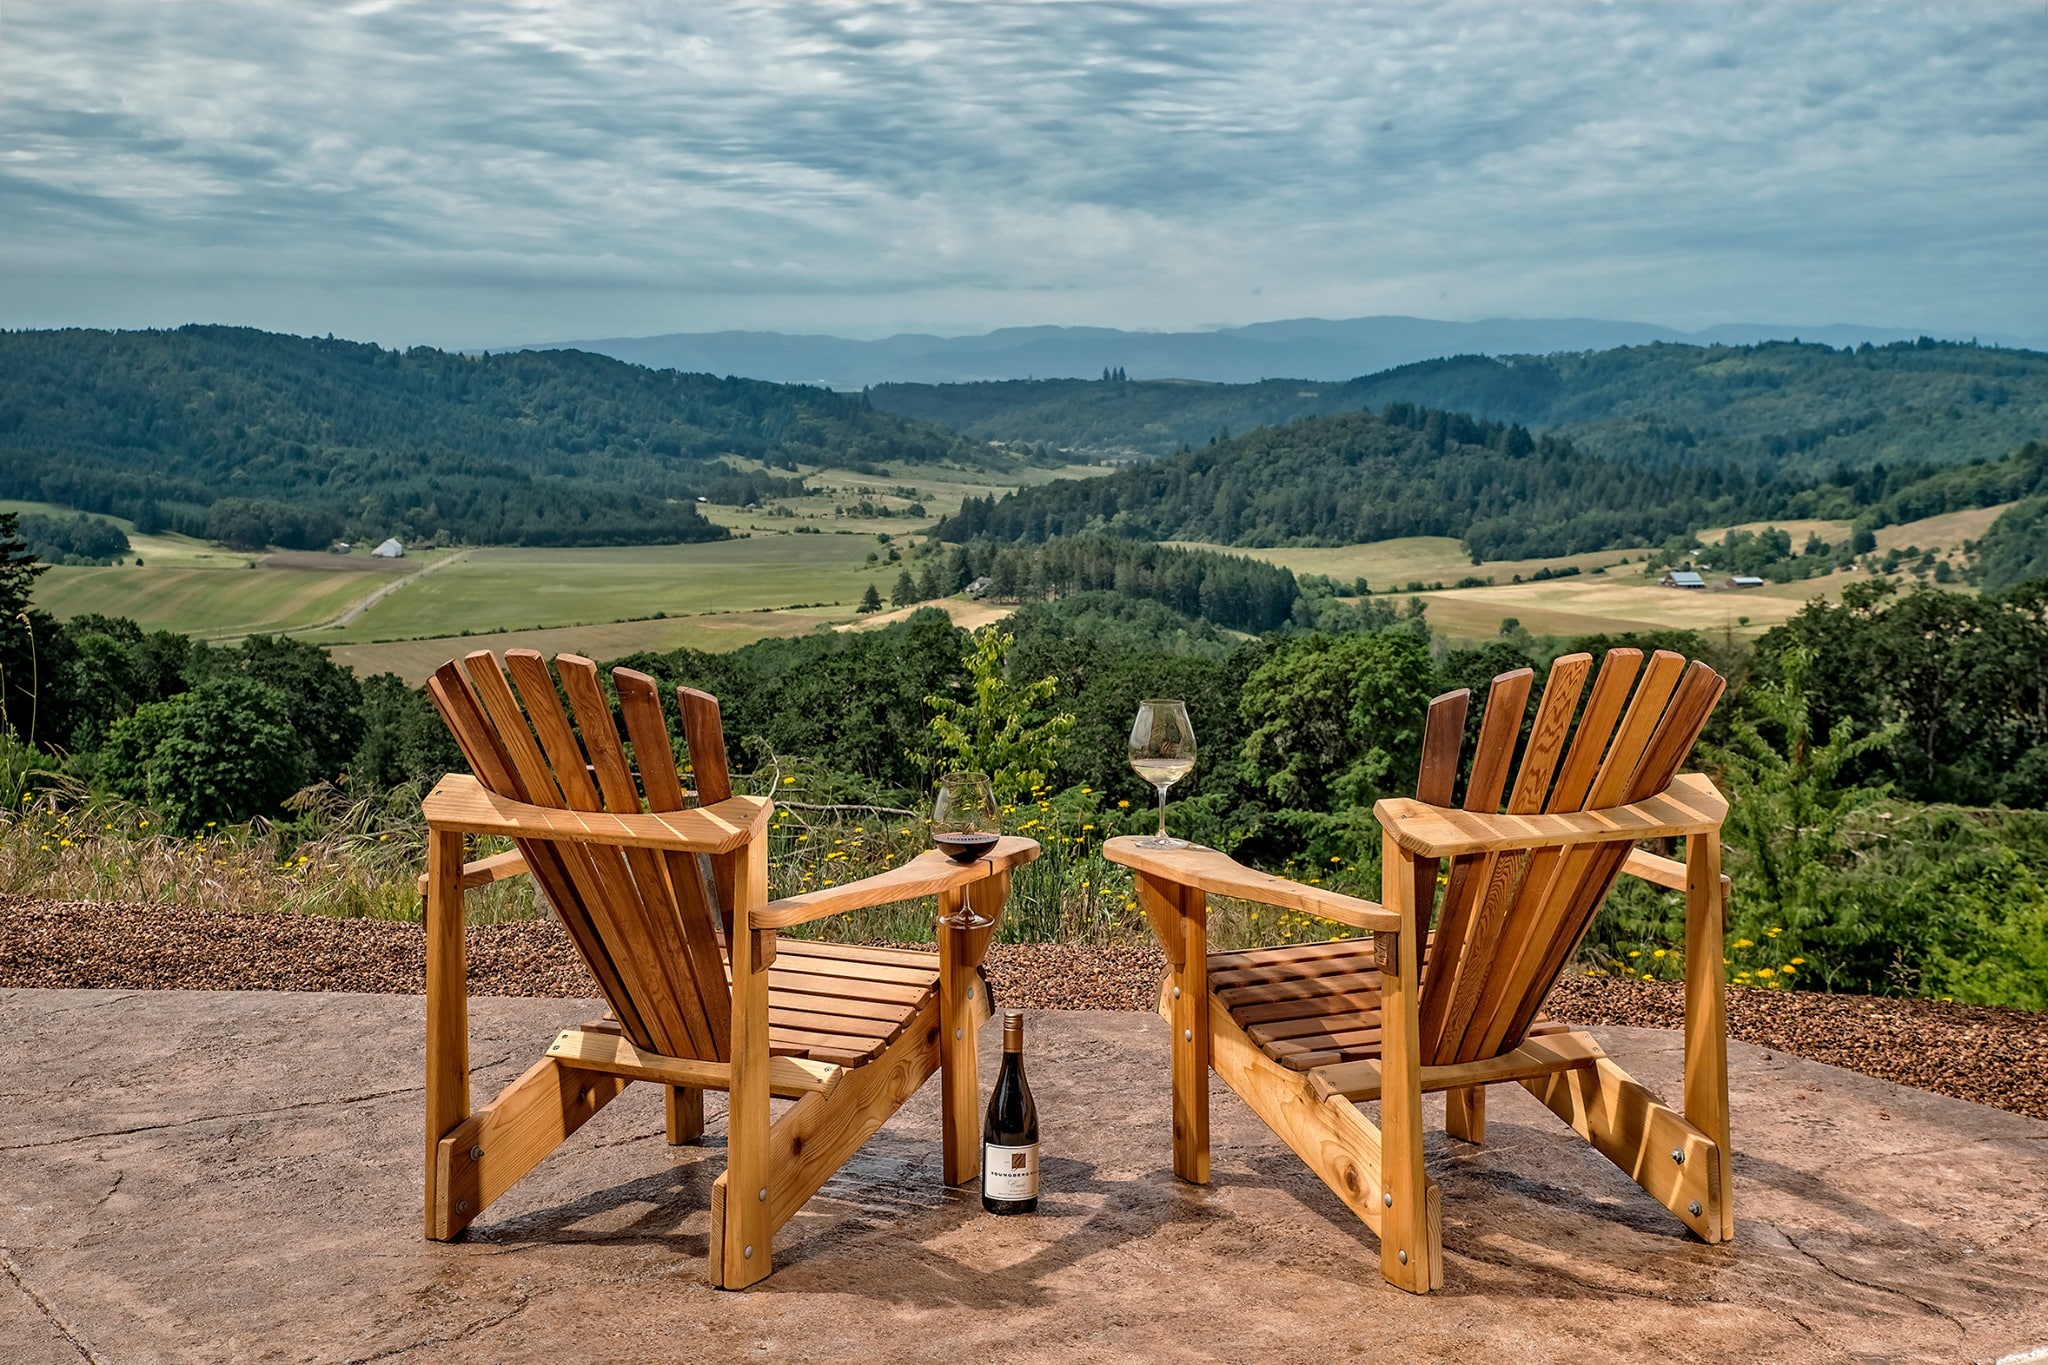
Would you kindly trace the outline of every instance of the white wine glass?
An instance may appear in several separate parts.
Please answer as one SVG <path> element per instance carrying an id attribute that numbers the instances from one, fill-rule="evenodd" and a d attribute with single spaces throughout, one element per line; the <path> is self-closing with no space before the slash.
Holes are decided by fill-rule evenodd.
<path id="1" fill-rule="evenodd" d="M 979 771 L 946 773 L 940 778 L 932 819 L 933 845 L 955 862 L 968 863 L 993 851 L 999 840 L 999 816 L 989 776 Z M 943 918 L 950 927 L 963 930 L 985 927 L 994 922 L 973 909 L 963 894 L 956 910 Z"/>
<path id="2" fill-rule="evenodd" d="M 1171 837 L 1166 833 L 1165 814 L 1168 789 L 1191 772 L 1196 760 L 1196 740 L 1184 701 L 1167 699 L 1142 699 L 1129 739 L 1130 764 L 1136 773 L 1158 791 L 1159 819 L 1157 835 L 1137 840 L 1139 847 L 1162 849 L 1193 847 L 1189 842 Z"/>

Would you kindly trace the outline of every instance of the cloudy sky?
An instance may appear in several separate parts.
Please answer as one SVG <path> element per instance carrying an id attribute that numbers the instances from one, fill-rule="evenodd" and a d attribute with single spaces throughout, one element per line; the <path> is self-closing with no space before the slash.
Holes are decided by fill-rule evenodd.
<path id="1" fill-rule="evenodd" d="M 743 327 L 869 335 L 1049 322 L 1177 329 L 1309 315 L 1592 316 L 1695 326 L 1735 321 L 1837 322 L 2038 336 L 2048 298 L 2048 4 L 1772 4 L 780 4 L 17 0 L 0 11 L 0 326 L 165 325 L 203 319 L 401 343 L 465 345 Z"/>

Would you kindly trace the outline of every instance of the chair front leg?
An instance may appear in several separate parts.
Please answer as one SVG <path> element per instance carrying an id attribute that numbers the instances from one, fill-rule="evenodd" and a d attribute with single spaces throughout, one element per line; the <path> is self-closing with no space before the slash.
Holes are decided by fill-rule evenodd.
<path id="1" fill-rule="evenodd" d="M 942 1178 L 949 1187 L 976 1181 L 981 1174 L 980 1109 L 977 1045 L 979 1021 L 987 1015 L 989 1002 L 978 997 L 982 989 L 978 968 L 997 927 L 1008 897 L 1010 873 L 1002 872 L 967 887 L 941 893 L 939 899 L 938 944 L 940 960 L 940 1062 L 942 1073 Z M 965 904 L 991 923 L 980 928 L 963 930 L 948 922 Z"/>
<path id="2" fill-rule="evenodd" d="M 1723 956 L 1725 910 L 1719 833 L 1710 832 L 1689 837 L 1685 869 L 1687 905 L 1686 1000 L 1683 1108 L 1685 1118 L 1717 1145 L 1721 1240 L 1731 1240 L 1734 1234 L 1732 1206 L 1732 1163 L 1727 1068 L 1727 1034 Z"/>
<path id="3" fill-rule="evenodd" d="M 1195 887 L 1178 887 L 1182 954 L 1172 970 L 1171 998 L 1174 1169 L 1179 1178 L 1201 1186 L 1210 1183 L 1209 1088 L 1211 1064 L 1210 999 L 1206 973 L 1206 894 Z"/>
<path id="4" fill-rule="evenodd" d="M 750 927 L 748 914 L 766 903 L 766 840 L 757 838 L 742 857 L 735 859 L 735 932 L 729 943 L 732 975 L 731 1085 L 728 1106 L 727 1168 L 714 1185 L 712 1256 L 714 1281 L 720 1288 L 739 1289 L 757 1282 L 770 1273 L 772 1224 L 768 1203 L 770 1181 L 769 970 L 775 956 L 775 931 Z"/>
<path id="5" fill-rule="evenodd" d="M 1154 929 L 1169 969 L 1160 1008 L 1170 1027 L 1172 1101 L 1171 1116 L 1175 1175 L 1194 1184 L 1210 1182 L 1208 1085 L 1212 1053 L 1206 967 L 1206 894 L 1198 889 L 1142 873 L 1135 877 L 1138 899 Z"/>
<path id="6" fill-rule="evenodd" d="M 429 832 L 427 852 L 425 998 L 426 1027 L 425 1088 L 425 1225 L 428 1238 L 453 1236 L 439 1216 L 438 1146 L 442 1138 L 470 1115 L 462 875 L 464 836 L 435 828 Z"/>
<path id="7" fill-rule="evenodd" d="M 1382 1046 L 1381 1149 L 1384 1214 L 1381 1230 L 1383 1275 L 1390 1283 L 1413 1292 L 1426 1292 L 1442 1283 L 1440 1216 L 1432 1203 L 1424 1168 L 1420 1068 L 1419 992 L 1420 978 L 1413 860 L 1390 835 L 1384 836 L 1382 885 L 1388 908 L 1403 916 L 1402 931 L 1375 933 L 1375 955 L 1382 982 Z"/>

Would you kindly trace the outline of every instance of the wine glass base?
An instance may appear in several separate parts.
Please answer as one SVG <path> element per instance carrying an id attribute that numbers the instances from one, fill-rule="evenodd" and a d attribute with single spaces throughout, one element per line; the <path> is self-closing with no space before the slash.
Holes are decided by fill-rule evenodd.
<path id="1" fill-rule="evenodd" d="M 937 923 L 953 930 L 963 932 L 986 928 L 996 923 L 993 919 L 970 910 L 964 910 L 954 914 L 938 916 Z"/>
<path id="2" fill-rule="evenodd" d="M 1137 847 L 1149 849 L 1186 849 L 1200 846 L 1189 841 L 1167 836 L 1144 836 L 1134 840 Z"/>

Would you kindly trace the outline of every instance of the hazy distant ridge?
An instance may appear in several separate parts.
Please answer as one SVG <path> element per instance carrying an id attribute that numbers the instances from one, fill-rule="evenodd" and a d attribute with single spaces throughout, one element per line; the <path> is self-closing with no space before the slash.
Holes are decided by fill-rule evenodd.
<path id="1" fill-rule="evenodd" d="M 1600 350 L 1655 342 L 1745 344 L 1794 338 L 1837 346 L 1912 340 L 1918 331 L 1847 324 L 1807 326 L 1735 323 L 1691 333 L 1652 324 L 1591 319 L 1497 319 L 1465 323 L 1396 316 L 1341 320 L 1297 319 L 1205 332 L 1154 333 L 1078 327 L 1005 328 L 975 337 L 904 334 L 866 341 L 829 336 L 740 331 L 693 333 L 538 344 L 525 349 L 581 349 L 652 367 L 851 389 L 884 382 L 948 383 L 1027 378 L 1095 378 L 1106 368 L 1122 367 L 1131 379 L 1175 378 L 1237 383 L 1280 377 L 1322 381 L 1347 379 L 1426 359 L 1464 354 L 1498 355 Z M 2048 339 L 1982 335 L 1983 343 L 2048 348 Z"/>

